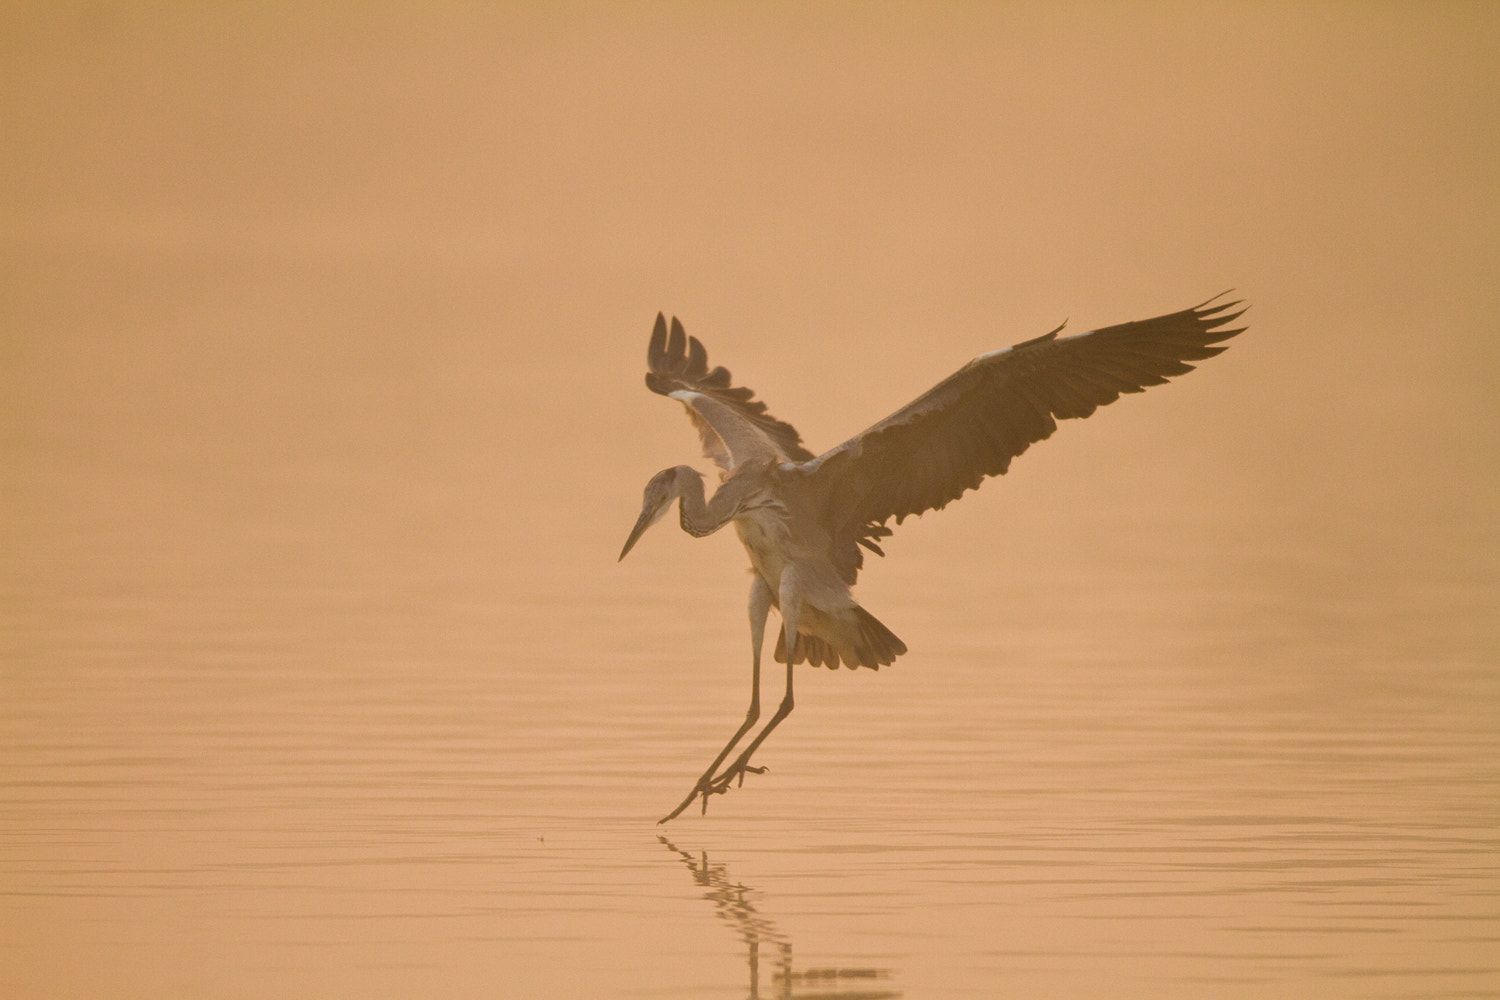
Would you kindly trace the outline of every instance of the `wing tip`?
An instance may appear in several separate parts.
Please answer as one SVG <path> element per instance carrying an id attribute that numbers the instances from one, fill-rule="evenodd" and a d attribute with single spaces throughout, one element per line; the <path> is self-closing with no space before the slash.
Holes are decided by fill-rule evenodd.
<path id="1" fill-rule="evenodd" d="M 1250 305 L 1242 298 L 1222 302 L 1218 301 L 1233 293 L 1235 289 L 1231 288 L 1217 294 L 1188 310 L 1199 320 L 1219 324 L 1229 322 L 1248 311 Z M 1240 306 L 1244 306 L 1233 313 L 1228 312 Z"/>
<path id="2" fill-rule="evenodd" d="M 684 328 L 679 319 L 675 316 L 671 318 L 670 334 L 667 344 L 666 359 L 673 370 L 679 369 L 681 360 L 686 356 L 686 336 Z"/>
<path id="3" fill-rule="evenodd" d="M 770 416 L 765 403 L 755 399 L 753 389 L 733 385 L 731 372 L 722 366 L 709 367 L 706 348 L 696 337 L 688 336 L 681 321 L 674 315 L 669 323 L 664 313 L 658 312 L 648 348 L 648 370 L 644 379 L 648 389 L 660 395 L 671 396 L 679 389 L 714 398 L 738 410 L 762 430 L 775 438 L 777 446 L 793 461 L 809 461 L 815 456 L 802 445 L 801 436 L 792 425 Z"/>
<path id="4" fill-rule="evenodd" d="M 648 345 L 648 368 L 654 371 L 658 368 L 665 353 L 667 338 L 667 324 L 666 317 L 662 312 L 658 312 Z"/>
<path id="5" fill-rule="evenodd" d="M 701 381 L 708 373 L 707 356 L 706 349 L 696 337 L 688 336 L 686 364 L 684 374 L 696 381 Z"/>

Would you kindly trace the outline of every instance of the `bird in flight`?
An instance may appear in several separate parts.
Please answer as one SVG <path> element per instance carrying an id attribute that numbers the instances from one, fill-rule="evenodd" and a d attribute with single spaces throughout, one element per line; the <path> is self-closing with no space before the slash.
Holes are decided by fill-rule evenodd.
<path id="1" fill-rule="evenodd" d="M 816 456 L 804 447 L 797 429 L 773 416 L 748 387 L 736 386 L 725 367 L 709 367 L 705 347 L 678 322 L 658 314 L 648 348 L 647 388 L 683 404 L 709 458 L 723 470 L 713 497 L 707 497 L 702 473 L 684 464 L 657 473 L 645 487 L 641 513 L 619 556 L 622 561 L 644 533 L 678 501 L 681 527 L 699 538 L 732 523 L 753 565 L 749 612 L 752 653 L 752 695 L 744 721 L 677 807 L 658 822 L 671 821 L 697 799 L 706 813 L 709 798 L 767 769 L 749 763 L 767 737 L 793 710 L 793 665 L 879 669 L 907 651 L 905 643 L 856 601 L 851 591 L 867 551 L 883 556 L 879 542 L 893 532 L 887 522 L 938 509 L 1007 470 L 1012 459 L 1053 433 L 1060 419 L 1088 417 L 1099 407 L 1194 369 L 1190 363 L 1214 356 L 1245 327 L 1225 328 L 1243 314 L 1240 301 L 1220 302 L 1223 294 L 1188 310 L 1063 337 L 1060 327 L 1040 337 L 981 355 L 900 410 L 831 450 Z M 785 695 L 769 721 L 729 764 L 724 763 L 760 717 L 760 667 L 765 627 L 772 606 L 782 618 L 773 659 L 786 665 Z"/>

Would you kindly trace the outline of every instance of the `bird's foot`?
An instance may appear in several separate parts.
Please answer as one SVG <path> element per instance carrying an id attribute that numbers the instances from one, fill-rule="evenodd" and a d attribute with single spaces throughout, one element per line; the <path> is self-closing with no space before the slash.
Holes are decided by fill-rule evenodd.
<path id="1" fill-rule="evenodd" d="M 744 779 L 746 773 L 763 774 L 767 772 L 768 768 L 764 766 L 752 766 L 748 764 L 747 758 L 740 758 L 709 782 L 709 791 L 713 794 L 723 794 L 728 791 L 731 781 L 736 781 L 736 787 L 742 787 Z"/>
<path id="2" fill-rule="evenodd" d="M 669 813 L 657 822 L 659 826 L 675 818 L 701 796 L 702 800 L 702 810 L 706 815 L 706 809 L 709 796 L 713 794 L 721 794 L 725 789 L 715 787 L 715 783 L 710 774 L 704 774 L 685 798 Z"/>
<path id="3" fill-rule="evenodd" d="M 707 775 L 701 778 L 685 798 L 669 813 L 657 822 L 659 826 L 677 817 L 697 799 L 701 799 L 701 814 L 706 814 L 707 806 L 711 796 L 725 794 L 730 788 L 732 782 L 738 782 L 737 787 L 742 786 L 745 774 L 764 774 L 769 770 L 766 766 L 751 766 L 743 757 L 729 766 L 722 772 L 716 776 L 711 777 Z"/>
<path id="4" fill-rule="evenodd" d="M 700 794 L 704 794 L 706 804 L 705 783 L 701 780 L 683 800 L 670 812 L 659 820 L 657 825 L 661 825 L 675 818 L 685 810 Z"/>

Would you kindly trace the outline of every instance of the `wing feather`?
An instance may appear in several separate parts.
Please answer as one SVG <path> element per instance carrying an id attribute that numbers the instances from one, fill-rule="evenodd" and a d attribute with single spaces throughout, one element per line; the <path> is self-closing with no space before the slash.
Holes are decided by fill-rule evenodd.
<path id="1" fill-rule="evenodd" d="M 686 335 L 682 325 L 674 316 L 669 327 L 665 315 L 658 314 L 648 347 L 647 387 L 653 392 L 682 401 L 702 442 L 705 456 L 727 471 L 755 458 L 773 458 L 778 462 L 811 460 L 814 456 L 802 446 L 800 435 L 792 425 L 772 417 L 750 388 L 733 386 L 730 372 L 721 366 L 709 369 L 706 349 L 697 338 Z"/>
<path id="2" fill-rule="evenodd" d="M 982 355 L 897 412 L 843 444 L 795 468 L 799 487 L 813 502 L 839 550 L 840 568 L 851 583 L 862 561 L 856 542 L 877 551 L 872 540 L 890 533 L 884 522 L 943 507 L 990 476 L 1002 474 L 1031 444 L 1052 435 L 1058 419 L 1083 418 L 1127 393 L 1136 393 L 1192 370 L 1193 364 L 1224 351 L 1220 344 L 1245 328 L 1226 328 L 1244 312 L 1239 301 L 1217 303 L 1220 296 L 1177 313 L 1059 338 L 1059 330 L 1012 347 Z"/>

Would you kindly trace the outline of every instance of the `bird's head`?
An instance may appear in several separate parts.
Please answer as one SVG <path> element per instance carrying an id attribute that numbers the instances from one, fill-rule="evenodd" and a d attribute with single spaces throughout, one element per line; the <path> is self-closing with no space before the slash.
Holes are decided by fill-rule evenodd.
<path id="1" fill-rule="evenodd" d="M 620 554 L 619 560 L 623 560 L 645 531 L 664 516 L 672 503 L 680 494 L 681 467 L 674 467 L 662 471 L 653 476 L 644 489 L 641 513 Z"/>

